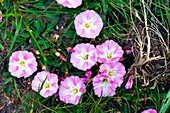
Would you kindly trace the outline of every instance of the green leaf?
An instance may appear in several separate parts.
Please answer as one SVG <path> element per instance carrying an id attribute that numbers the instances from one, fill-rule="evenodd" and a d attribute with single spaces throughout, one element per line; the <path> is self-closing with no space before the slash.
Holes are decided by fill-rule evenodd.
<path id="1" fill-rule="evenodd" d="M 88 5 L 89 8 L 92 9 L 90 8 L 98 9 L 100 6 L 100 2 L 90 2 Z"/>
<path id="2" fill-rule="evenodd" d="M 38 3 L 33 5 L 35 6 L 33 7 L 41 9 L 45 9 L 45 7 L 43 3 Z"/>
<path id="3" fill-rule="evenodd" d="M 0 45 L 0 49 L 4 50 L 4 47 L 1 43 Z"/>
<path id="4" fill-rule="evenodd" d="M 63 35 L 67 38 L 73 38 L 74 36 L 75 31 L 71 30 L 68 31 Z"/>
<path id="5" fill-rule="evenodd" d="M 4 3 L 4 8 L 8 11 L 10 8 L 10 3 L 12 3 L 11 0 L 4 0 L 3 5 Z"/>
<path id="6" fill-rule="evenodd" d="M 59 20 L 59 18 L 56 18 L 56 15 L 49 13 L 51 14 L 45 14 L 45 17 L 49 19 L 53 19 L 54 21 L 54 19 Z"/>
<path id="7" fill-rule="evenodd" d="M 48 49 L 50 46 L 48 42 L 48 41 L 41 39 L 43 40 L 38 41 L 38 42 L 42 49 Z"/>
<path id="8" fill-rule="evenodd" d="M 28 38 L 29 36 L 30 35 L 26 33 L 22 33 L 21 36 L 25 38 Z"/>
<path id="9" fill-rule="evenodd" d="M 12 42 L 10 46 L 10 48 L 8 52 L 8 56 L 9 55 L 16 41 L 16 39 L 19 33 L 22 23 L 22 18 L 20 18 L 20 20 L 15 32 L 13 39 L 12 37 Z"/>
<path id="10" fill-rule="evenodd" d="M 60 67 L 60 65 L 58 61 L 56 60 L 48 60 L 47 64 L 55 67 Z"/>
<path id="11" fill-rule="evenodd" d="M 106 0 L 102 0 L 102 4 L 103 12 L 106 14 L 108 10 L 108 4 Z"/>
<path id="12" fill-rule="evenodd" d="M 4 72 L 3 75 L 7 76 L 7 77 L 11 76 L 10 72 Z"/>
<path id="13" fill-rule="evenodd" d="M 170 104 L 170 89 L 167 95 L 164 99 L 162 103 L 163 103 L 161 109 L 160 108 L 160 113 L 166 113 L 166 110 L 169 108 Z"/>
<path id="14" fill-rule="evenodd" d="M 6 90 L 7 96 L 10 96 L 12 89 L 12 84 L 11 84 L 7 86 Z"/>
<path id="15" fill-rule="evenodd" d="M 37 27 L 35 28 L 40 29 L 40 21 L 34 21 L 34 27 Z"/>
<path id="16" fill-rule="evenodd" d="M 10 77 L 6 79 L 4 83 L 4 84 L 8 84 L 12 79 L 12 77 Z"/>
<path id="17" fill-rule="evenodd" d="M 53 31 L 54 26 L 58 23 L 59 19 L 59 18 L 54 17 L 56 18 L 55 22 L 52 22 L 51 24 L 51 22 L 47 24 L 47 28 L 45 32 L 45 34 L 50 33 L 48 32 Z"/>

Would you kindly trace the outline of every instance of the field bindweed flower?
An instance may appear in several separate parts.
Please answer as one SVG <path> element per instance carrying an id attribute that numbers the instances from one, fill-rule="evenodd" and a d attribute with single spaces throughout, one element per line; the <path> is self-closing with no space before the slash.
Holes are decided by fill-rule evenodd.
<path id="1" fill-rule="evenodd" d="M 101 30 L 102 30 L 103 24 L 101 17 L 93 10 L 85 10 L 87 11 L 83 12 L 76 16 L 74 21 L 76 32 L 79 36 L 89 38 L 95 38 L 99 35 Z"/>
<path id="2" fill-rule="evenodd" d="M 147 109 L 149 110 L 145 110 L 142 112 L 140 113 L 156 113 L 158 112 L 154 109 Z"/>
<path id="3" fill-rule="evenodd" d="M 40 71 L 42 72 L 38 72 L 36 76 L 34 78 L 32 82 L 32 89 L 36 91 L 37 93 L 40 89 L 40 95 L 44 97 L 45 98 L 49 97 L 47 96 L 52 96 L 53 94 L 57 92 L 58 88 L 58 75 L 51 73 L 50 73 L 46 71 Z M 44 84 L 42 83 L 44 82 Z M 42 90 L 41 88 L 42 86 Z M 43 87 L 42 85 L 43 84 Z"/>
<path id="4" fill-rule="evenodd" d="M 18 78 L 24 77 L 25 78 L 26 78 L 33 74 L 37 69 L 37 64 L 36 59 L 33 54 L 32 52 L 24 51 L 17 51 L 11 54 L 13 55 L 10 58 L 9 63 L 9 67 L 8 69 L 11 74 L 12 75 Z"/>
<path id="5" fill-rule="evenodd" d="M 99 97 L 105 97 L 112 96 L 116 94 L 116 89 L 117 85 L 116 85 L 115 81 L 113 81 L 110 77 L 105 74 L 101 73 L 103 74 L 99 74 L 97 75 L 93 78 L 93 82 L 92 82 L 94 89 L 93 87 L 95 95 L 97 95 Z"/>
<path id="6" fill-rule="evenodd" d="M 0 16 L 0 22 L 2 22 L 2 16 Z M 0 13 L 1 14 L 2 14 L 1 10 Z"/>
<path id="7" fill-rule="evenodd" d="M 71 53 L 71 57 L 70 61 L 74 67 L 76 67 L 78 69 L 85 71 L 88 69 L 89 69 L 96 64 L 98 56 L 97 57 L 97 52 L 95 47 L 93 47 L 95 46 L 88 43 L 84 44 L 86 43 L 80 43 L 82 44 L 77 44 L 73 49 L 76 51 Z"/>
<path id="8" fill-rule="evenodd" d="M 98 55 L 98 62 L 103 63 L 114 63 L 118 61 L 119 61 L 120 58 L 122 58 L 124 51 L 123 51 L 121 46 L 120 46 L 115 42 L 112 40 L 109 40 L 105 41 L 105 42 L 101 44 L 96 46 L 97 51 Z"/>
<path id="9" fill-rule="evenodd" d="M 70 8 L 76 8 L 82 4 L 82 0 L 56 0 L 58 4 L 62 4 L 60 5 Z"/>
<path id="10" fill-rule="evenodd" d="M 61 82 L 61 83 L 59 91 L 59 96 L 60 100 L 68 104 L 68 103 L 77 105 L 79 102 L 81 96 L 85 91 L 85 85 L 81 79 L 79 77 L 75 76 L 71 76 L 64 79 L 66 80 L 62 81 Z"/>
<path id="11" fill-rule="evenodd" d="M 104 73 L 108 76 L 114 81 L 115 81 L 115 82 L 119 88 L 123 82 L 124 78 L 125 73 L 126 75 L 125 67 L 121 64 L 123 63 L 117 62 L 115 63 L 105 63 L 101 65 L 100 66 L 100 71 L 99 69 L 100 73 Z"/>
<path id="12" fill-rule="evenodd" d="M 92 73 L 91 71 L 86 71 L 85 73 L 86 79 L 85 77 L 81 78 L 80 78 L 84 83 L 88 83 L 91 77 Z"/>
<path id="13" fill-rule="evenodd" d="M 128 80 L 125 86 L 126 89 L 131 89 L 133 84 L 133 77 L 131 75 L 128 79 Z"/>

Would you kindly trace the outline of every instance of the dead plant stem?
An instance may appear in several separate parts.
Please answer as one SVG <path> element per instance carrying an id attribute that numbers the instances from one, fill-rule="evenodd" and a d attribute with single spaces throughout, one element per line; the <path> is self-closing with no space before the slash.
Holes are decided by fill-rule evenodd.
<path id="1" fill-rule="evenodd" d="M 142 2 L 144 10 L 144 18 L 146 30 L 146 35 L 148 43 L 147 46 L 147 50 L 146 61 L 149 60 L 150 51 L 151 47 L 150 38 L 148 31 L 147 17 L 145 6 L 144 0 L 142 0 Z"/>

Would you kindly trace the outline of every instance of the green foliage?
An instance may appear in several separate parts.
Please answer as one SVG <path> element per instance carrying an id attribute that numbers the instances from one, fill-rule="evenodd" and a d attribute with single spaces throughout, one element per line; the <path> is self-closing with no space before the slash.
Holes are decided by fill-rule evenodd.
<path id="1" fill-rule="evenodd" d="M 169 92 L 168 92 L 166 97 L 164 99 L 162 103 L 162 106 L 160 110 L 160 113 L 165 113 L 167 110 L 168 112 L 168 110 L 170 107 L 170 89 Z"/>
<path id="2" fill-rule="evenodd" d="M 132 20 L 137 23 L 140 21 L 135 15 L 133 11 L 136 9 L 143 20 L 143 9 L 139 0 L 134 0 L 130 2 L 129 0 L 84 0 L 82 5 L 75 9 L 70 9 L 65 7 L 61 7 L 55 0 L 4 0 L 3 5 L 0 6 L 0 9 L 3 13 L 3 20 L 0 24 L 0 50 L 9 52 L 7 53 L 9 54 L 2 58 L 0 60 L 4 58 L 5 62 L 4 70 L 7 71 L 7 60 L 13 51 L 20 50 L 28 50 L 33 52 L 36 57 L 38 62 L 40 65 L 38 71 L 41 70 L 41 66 L 44 65 L 47 67 L 47 71 L 52 71 L 62 74 L 58 76 L 64 77 L 72 75 L 80 76 L 85 74 L 84 72 L 76 69 L 69 63 L 70 54 L 67 52 L 66 48 L 70 46 L 72 47 L 81 42 L 90 42 L 92 39 L 83 39 L 76 35 L 76 32 L 74 26 L 74 19 L 77 14 L 88 9 L 93 9 L 103 18 L 104 26 L 98 38 L 101 39 L 96 44 L 99 44 L 105 41 L 104 35 L 119 42 L 122 41 L 125 35 L 128 37 L 128 35 L 132 28 Z M 7 95 L 11 97 L 11 93 L 14 89 L 21 102 L 16 112 L 19 112 L 19 109 L 24 108 L 24 112 L 29 113 L 36 112 L 49 113 L 47 112 L 57 113 L 72 112 L 79 113 L 83 112 L 98 113 L 108 112 L 136 113 L 151 108 L 155 109 L 161 113 L 168 112 L 170 104 L 170 91 L 162 90 L 164 86 L 158 85 L 155 89 L 151 90 L 150 88 L 153 84 L 146 87 L 141 86 L 141 81 L 136 79 L 132 89 L 127 91 L 124 87 L 125 83 L 119 88 L 118 88 L 115 96 L 106 98 L 99 98 L 95 96 L 91 84 L 92 78 L 86 86 L 86 94 L 82 96 L 80 103 L 77 106 L 73 105 L 67 105 L 59 101 L 58 95 L 55 99 L 53 96 L 45 99 L 33 91 L 26 90 L 27 94 L 23 96 L 15 77 L 14 79 L 9 72 L 5 72 L 1 75 L 6 77 L 3 88 Z M 169 33 L 167 29 L 170 25 L 170 9 L 167 3 L 160 0 L 153 0 L 146 3 L 149 23 L 153 18 L 157 18 L 157 23 L 161 25 Z M 56 51 L 68 59 L 67 63 L 55 55 Z M 31 48 L 33 48 L 41 53 L 40 54 L 36 54 Z M 55 34 L 60 36 L 56 40 Z M 60 29 L 55 29 L 57 25 Z M 68 74 L 65 73 L 68 68 Z M 34 77 L 30 77 L 31 81 Z M 133 14 L 131 19 L 131 12 Z M 64 17 L 65 15 L 70 18 Z M 126 82 L 127 77 L 125 77 Z"/>

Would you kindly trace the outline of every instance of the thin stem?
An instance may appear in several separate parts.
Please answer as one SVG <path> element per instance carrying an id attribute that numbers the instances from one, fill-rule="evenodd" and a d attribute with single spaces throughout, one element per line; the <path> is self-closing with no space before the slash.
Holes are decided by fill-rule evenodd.
<path id="1" fill-rule="evenodd" d="M 145 8 L 144 0 L 142 0 L 142 2 L 144 10 L 144 17 L 146 30 L 146 35 L 148 43 L 147 46 L 147 51 L 146 62 L 149 58 L 150 52 L 151 47 L 150 38 L 148 31 L 147 17 L 146 11 Z"/>
<path id="2" fill-rule="evenodd" d="M 30 33 L 31 37 L 36 45 L 41 54 L 43 58 L 44 63 L 46 67 L 47 68 L 48 68 L 47 65 L 47 59 L 43 52 L 43 51 L 39 45 L 35 37 L 34 36 L 33 32 L 29 27 L 27 23 L 23 20 L 24 23 L 27 31 Z"/>

